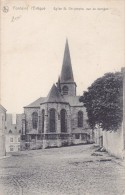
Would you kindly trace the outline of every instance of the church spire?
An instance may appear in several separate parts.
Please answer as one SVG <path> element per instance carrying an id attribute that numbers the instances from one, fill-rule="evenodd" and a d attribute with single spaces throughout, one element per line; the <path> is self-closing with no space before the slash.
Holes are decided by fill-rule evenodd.
<path id="1" fill-rule="evenodd" d="M 74 82 L 74 80 L 72 68 L 70 54 L 68 42 L 67 38 L 66 41 L 65 48 L 63 62 L 61 73 L 60 80 L 61 84 L 63 82 Z"/>

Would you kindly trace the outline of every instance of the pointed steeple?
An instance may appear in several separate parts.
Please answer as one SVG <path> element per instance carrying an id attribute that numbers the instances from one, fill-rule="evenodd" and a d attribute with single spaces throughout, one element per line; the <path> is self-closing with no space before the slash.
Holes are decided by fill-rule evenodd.
<path id="1" fill-rule="evenodd" d="M 60 80 L 61 84 L 63 82 L 74 82 L 74 80 L 72 68 L 70 54 L 68 42 L 68 40 L 66 40 L 65 48 L 63 62 L 61 73 Z"/>
<path id="2" fill-rule="evenodd" d="M 60 93 L 58 89 L 55 85 L 54 83 L 47 97 L 44 102 L 45 103 L 62 103 L 66 102 L 62 95 Z"/>

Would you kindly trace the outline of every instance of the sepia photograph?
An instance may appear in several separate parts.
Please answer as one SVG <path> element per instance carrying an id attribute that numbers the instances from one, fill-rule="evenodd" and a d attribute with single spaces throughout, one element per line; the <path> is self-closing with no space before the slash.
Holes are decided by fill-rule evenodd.
<path id="1" fill-rule="evenodd" d="M 119 0 L 29 0 L 1 0 L 0 5 L 0 117 L 0 195 L 125 195 L 125 0 Z"/>

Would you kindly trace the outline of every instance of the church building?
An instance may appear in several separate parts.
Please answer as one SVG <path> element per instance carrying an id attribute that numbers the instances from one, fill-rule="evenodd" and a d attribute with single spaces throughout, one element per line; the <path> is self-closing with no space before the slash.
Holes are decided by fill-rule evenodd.
<path id="1" fill-rule="evenodd" d="M 66 41 L 62 67 L 61 73 L 57 83 L 52 85 L 47 97 L 41 97 L 29 105 L 24 107 L 24 113 L 22 119 L 22 140 L 25 144 L 27 148 L 33 149 L 53 147 L 59 147 L 69 145 L 77 144 L 88 143 L 92 142 L 92 131 L 89 127 L 87 123 L 87 115 L 86 110 L 82 102 L 79 101 L 80 96 L 76 96 L 76 90 L 77 86 L 74 79 L 71 61 L 69 48 L 68 41 Z"/>

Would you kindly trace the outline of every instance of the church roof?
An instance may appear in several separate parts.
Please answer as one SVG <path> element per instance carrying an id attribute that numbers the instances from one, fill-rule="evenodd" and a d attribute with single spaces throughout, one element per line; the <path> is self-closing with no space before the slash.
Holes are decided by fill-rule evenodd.
<path id="1" fill-rule="evenodd" d="M 29 108 L 40 107 L 40 105 L 43 101 L 44 103 L 45 97 L 41 97 L 39 98 L 30 104 L 24 107 L 25 108 Z"/>
<path id="2" fill-rule="evenodd" d="M 60 93 L 55 85 L 53 86 L 52 87 L 47 97 L 45 98 L 46 97 L 41 97 L 33 102 L 27 106 L 23 107 L 25 108 L 29 108 L 40 107 L 40 104 L 47 102 L 56 102 L 60 103 L 58 102 L 69 103 L 70 105 L 71 106 L 81 106 L 79 107 L 83 106 L 83 103 L 81 102 L 79 102 L 79 97 L 81 96 L 67 96 L 63 97 Z"/>
<path id="3" fill-rule="evenodd" d="M 54 83 L 47 97 L 44 101 L 43 103 L 67 103 L 63 96 L 61 94 L 58 89 L 55 85 Z"/>
<path id="4" fill-rule="evenodd" d="M 68 40 L 66 40 L 66 42 L 64 54 L 63 63 L 61 72 L 60 81 L 61 83 L 65 82 L 63 83 L 68 82 L 74 82 L 74 80 L 72 68 L 70 54 L 68 42 Z"/>
<path id="5" fill-rule="evenodd" d="M 69 106 L 81 106 L 79 107 L 83 106 L 83 103 L 79 101 L 80 96 L 66 96 L 64 97 L 66 101 L 67 102 L 71 105 Z"/>

